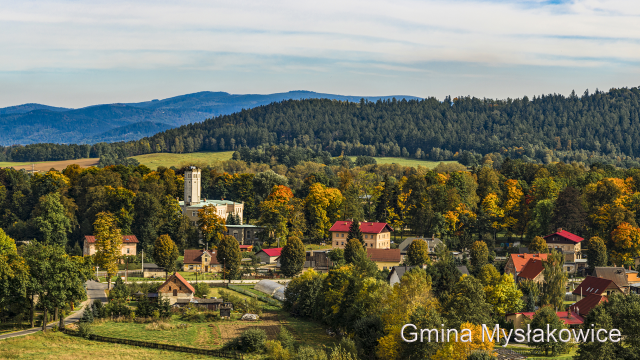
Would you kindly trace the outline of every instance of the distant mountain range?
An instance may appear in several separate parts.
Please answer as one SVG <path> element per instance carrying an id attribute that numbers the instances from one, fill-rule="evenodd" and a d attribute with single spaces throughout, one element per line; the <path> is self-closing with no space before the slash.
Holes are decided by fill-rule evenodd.
<path id="1" fill-rule="evenodd" d="M 65 144 L 127 141 L 139 139 L 178 126 L 201 121 L 215 116 L 229 114 L 271 103 L 292 99 L 296 100 L 314 98 L 321 98 L 357 102 L 362 98 L 372 101 L 394 98 L 399 99 L 420 99 L 412 96 L 387 96 L 371 97 L 351 96 L 317 93 L 309 91 L 289 91 L 291 92 L 262 95 L 251 94 L 243 95 L 236 95 L 223 92 L 201 92 L 164 99 L 137 103 L 125 103 L 96 105 L 78 109 L 70 109 L 37 104 L 26 104 L 4 108 L 0 108 L 0 145 L 40 143 L 61 143 Z"/>

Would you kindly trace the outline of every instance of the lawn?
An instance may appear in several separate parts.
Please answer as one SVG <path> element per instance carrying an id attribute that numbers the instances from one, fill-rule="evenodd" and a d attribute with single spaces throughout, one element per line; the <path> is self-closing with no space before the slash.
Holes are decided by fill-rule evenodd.
<path id="1" fill-rule="evenodd" d="M 0 162 L 0 168 L 5 167 L 12 167 L 17 170 L 23 169 L 27 170 L 31 170 L 34 164 L 33 168 L 37 171 L 47 171 L 53 168 L 60 171 L 65 169 L 69 165 L 73 164 L 77 164 L 84 168 L 97 165 L 99 160 L 98 158 L 87 158 L 83 159 L 70 160 L 58 161 L 30 162 Z"/>
<path id="2" fill-rule="evenodd" d="M 443 163 L 457 163 L 457 161 L 429 161 L 409 158 L 387 157 L 374 157 L 378 164 L 397 164 L 403 166 L 412 167 L 416 167 L 420 166 L 429 168 L 430 169 L 435 168 L 438 164 Z M 355 161 L 357 157 L 352 155 L 350 158 Z"/>
<path id="3" fill-rule="evenodd" d="M 173 352 L 92 341 L 59 333 L 49 332 L 45 334 L 40 332 L 33 335 L 19 337 L 0 341 L 0 359 L 41 359 L 64 360 L 104 359 L 127 360 L 151 359 L 158 360 L 212 359 L 219 359 L 210 357 L 177 352 Z"/>
<path id="4" fill-rule="evenodd" d="M 160 166 L 169 167 L 174 166 L 178 168 L 183 166 L 194 165 L 204 167 L 218 161 L 230 160 L 234 151 L 226 151 L 224 152 L 200 152 L 183 154 L 165 153 L 158 153 L 142 155 L 131 157 L 137 160 L 142 164 L 154 170 Z"/>

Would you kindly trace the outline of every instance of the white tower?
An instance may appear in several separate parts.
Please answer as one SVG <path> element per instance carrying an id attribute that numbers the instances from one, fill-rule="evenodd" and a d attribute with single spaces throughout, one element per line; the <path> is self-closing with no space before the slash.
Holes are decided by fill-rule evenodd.
<path id="1" fill-rule="evenodd" d="M 200 202 L 201 182 L 201 170 L 193 166 L 192 166 L 184 173 L 184 203 L 186 207 L 193 204 L 197 204 Z"/>

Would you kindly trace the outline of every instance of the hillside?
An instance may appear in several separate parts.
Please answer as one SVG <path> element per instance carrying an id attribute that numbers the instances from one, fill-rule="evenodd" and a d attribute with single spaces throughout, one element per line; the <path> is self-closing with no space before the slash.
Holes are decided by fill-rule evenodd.
<path id="1" fill-rule="evenodd" d="M 305 91 L 293 91 L 292 92 L 264 95 L 234 95 L 223 92 L 201 92 L 164 99 L 138 103 L 97 105 L 76 109 L 57 108 L 38 104 L 27 104 L 0 109 L 0 145 L 43 143 L 89 143 L 136 140 L 173 127 L 201 121 L 211 117 L 228 114 L 275 102 L 291 99 L 320 98 L 355 101 L 359 101 L 360 96 L 346 96 Z M 139 126 L 137 131 L 127 131 L 127 126 L 141 122 L 161 124 L 167 125 L 151 127 L 147 124 L 145 131 Z M 391 98 L 390 96 L 366 98 L 372 100 Z M 415 99 L 409 96 L 396 96 L 400 98 Z M 124 127 L 112 134 L 108 131 Z"/>

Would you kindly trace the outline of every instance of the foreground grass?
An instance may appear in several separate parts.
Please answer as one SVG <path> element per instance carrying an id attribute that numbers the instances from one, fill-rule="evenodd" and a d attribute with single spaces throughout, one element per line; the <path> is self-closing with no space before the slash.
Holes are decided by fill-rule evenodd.
<path id="1" fill-rule="evenodd" d="M 194 355 L 185 353 L 164 351 L 123 345 L 91 341 L 58 333 L 49 332 L 3 340 L 0 340 L 0 359 L 44 359 L 67 360 L 99 359 L 130 360 L 148 359 L 161 360 L 206 359 L 219 359 L 200 355 Z"/>
<path id="2" fill-rule="evenodd" d="M 209 165 L 217 161 L 223 161 L 231 159 L 233 151 L 226 151 L 224 152 L 200 152 L 183 154 L 165 153 L 159 153 L 142 155 L 131 157 L 137 160 L 142 164 L 154 170 L 160 166 L 169 167 L 174 166 L 178 168 L 182 166 L 191 165 L 196 165 L 202 167 Z"/>

